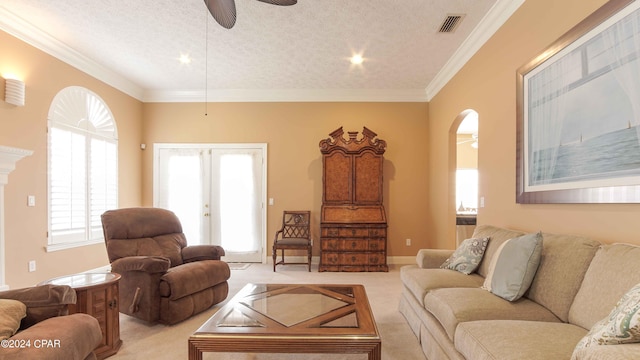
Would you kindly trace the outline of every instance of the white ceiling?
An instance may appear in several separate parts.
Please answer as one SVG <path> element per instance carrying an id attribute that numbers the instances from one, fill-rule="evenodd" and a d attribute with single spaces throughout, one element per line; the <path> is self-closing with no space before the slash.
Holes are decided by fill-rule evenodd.
<path id="1" fill-rule="evenodd" d="M 236 0 L 238 18 L 234 28 L 227 30 L 217 24 L 210 16 L 203 0 L 106 0 L 98 1 L 76 0 L 3 0 L 0 4 L 0 28 L 142 101 L 203 101 L 206 95 L 210 101 L 429 101 L 473 54 L 525 0 L 299 0 L 295 6 L 280 7 L 253 0 Z M 448 14 L 466 14 L 455 33 L 439 34 L 438 29 Z M 361 66 L 351 65 L 347 58 L 356 53 L 362 54 L 365 60 Z M 186 53 L 193 59 L 189 65 L 181 64 L 177 59 Z"/>

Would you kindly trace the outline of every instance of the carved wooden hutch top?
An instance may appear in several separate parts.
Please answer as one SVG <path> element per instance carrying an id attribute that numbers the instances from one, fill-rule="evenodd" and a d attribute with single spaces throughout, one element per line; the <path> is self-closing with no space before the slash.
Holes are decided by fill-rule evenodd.
<path id="1" fill-rule="evenodd" d="M 340 149 L 348 153 L 359 153 L 366 150 L 370 150 L 379 155 L 384 154 L 386 147 L 386 141 L 376 138 L 377 134 L 364 126 L 362 132 L 363 136 L 359 141 L 357 138 L 358 132 L 348 132 L 349 139 L 345 140 L 343 136 L 344 132 L 343 127 L 340 127 L 329 134 L 331 137 L 320 141 L 319 145 L 321 153 L 326 154 L 336 150 Z"/>

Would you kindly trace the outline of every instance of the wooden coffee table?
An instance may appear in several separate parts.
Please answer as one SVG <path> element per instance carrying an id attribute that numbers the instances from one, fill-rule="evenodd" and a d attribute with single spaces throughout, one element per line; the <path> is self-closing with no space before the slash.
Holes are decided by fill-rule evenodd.
<path id="1" fill-rule="evenodd" d="M 367 353 L 370 360 L 381 360 L 381 341 L 363 285 L 289 284 L 247 284 L 239 293 L 219 310 L 188 339 L 189 360 L 201 360 L 204 352 L 277 353 Z"/>

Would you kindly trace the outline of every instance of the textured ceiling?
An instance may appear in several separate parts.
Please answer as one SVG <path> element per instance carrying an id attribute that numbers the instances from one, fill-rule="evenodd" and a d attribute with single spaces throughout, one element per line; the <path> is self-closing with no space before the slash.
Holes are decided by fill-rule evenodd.
<path id="1" fill-rule="evenodd" d="M 227 30 L 217 24 L 209 15 L 203 0 L 107 0 L 97 1 L 75 0 L 3 0 L 0 4 L 0 28 L 60 58 L 144 101 L 203 101 L 206 88 L 210 100 L 256 100 L 261 101 L 288 100 L 324 100 L 333 97 L 380 101 L 427 101 L 429 87 L 462 45 L 470 46 L 468 39 L 497 7 L 502 6 L 498 15 L 511 14 L 517 7 L 503 4 L 524 1 L 502 0 L 300 0 L 294 6 L 280 7 L 253 0 L 236 0 L 238 18 L 234 28 Z M 439 34 L 438 29 L 447 14 L 466 14 L 455 33 Z M 347 58 L 358 52 L 366 59 L 361 66 L 351 65 Z M 193 59 L 189 65 L 181 64 L 177 59 L 186 53 Z"/>

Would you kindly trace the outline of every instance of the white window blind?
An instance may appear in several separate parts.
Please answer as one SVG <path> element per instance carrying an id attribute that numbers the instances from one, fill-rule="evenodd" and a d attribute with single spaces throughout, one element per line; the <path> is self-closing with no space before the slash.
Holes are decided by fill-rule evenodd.
<path id="1" fill-rule="evenodd" d="M 53 100 L 49 113 L 49 224 L 49 251 L 101 242 L 103 238 L 100 216 L 104 211 L 116 208 L 118 195 L 117 180 L 117 133 L 111 112 L 103 101 L 98 96 L 86 89 L 79 87 L 70 87 L 62 90 Z"/>

